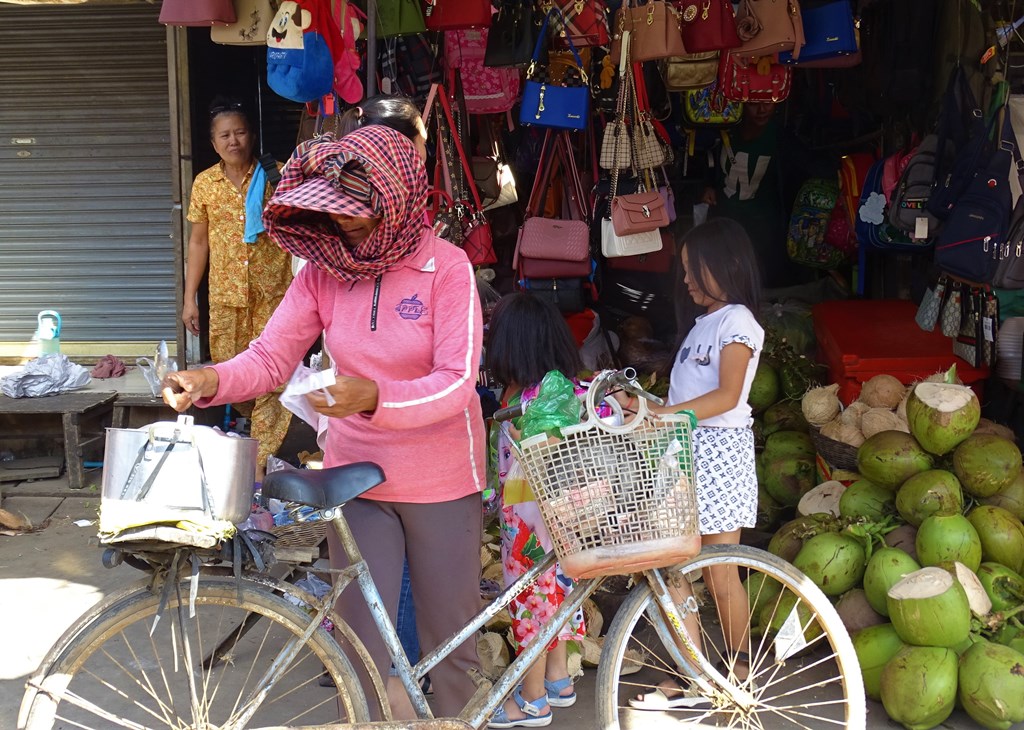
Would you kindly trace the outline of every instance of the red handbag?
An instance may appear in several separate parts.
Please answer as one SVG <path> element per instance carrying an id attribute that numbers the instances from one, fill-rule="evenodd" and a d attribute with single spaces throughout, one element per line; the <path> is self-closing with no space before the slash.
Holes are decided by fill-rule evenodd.
<path id="1" fill-rule="evenodd" d="M 238 21 L 232 0 L 163 0 L 158 20 L 160 24 L 176 26 L 209 27 L 215 25 L 230 25 Z"/>
<path id="2" fill-rule="evenodd" d="M 464 29 L 478 27 L 490 27 L 492 20 L 492 9 L 490 0 L 425 0 L 424 15 L 426 29 L 432 31 Z"/>
<path id="3" fill-rule="evenodd" d="M 682 14 L 681 32 L 685 48 L 689 54 L 726 50 L 739 46 L 741 41 L 737 33 L 732 3 L 728 0 L 673 0 Z"/>
<path id="4" fill-rule="evenodd" d="M 589 277 L 591 272 L 589 214 L 584 205 L 585 199 L 575 164 L 575 159 L 562 137 L 562 132 L 549 129 L 545 137 L 537 173 L 526 210 L 524 222 L 521 226 L 513 260 L 513 267 L 521 278 L 540 279 Z M 540 218 L 539 211 L 554 173 L 556 157 L 560 160 L 572 187 L 567 191 L 570 209 L 577 217 L 573 219 Z"/>
<path id="5" fill-rule="evenodd" d="M 562 17 L 553 19 L 554 36 L 556 45 L 567 47 L 569 38 L 577 48 L 591 46 L 606 46 L 610 40 L 606 7 L 604 0 L 542 0 L 539 5 L 542 12 L 546 15 L 552 7 L 559 7 Z"/>
<path id="6" fill-rule="evenodd" d="M 614 257 L 606 259 L 608 267 L 614 270 L 634 271 L 652 273 L 667 273 L 671 271 L 676 255 L 675 242 L 671 231 L 661 231 L 662 245 L 661 249 L 650 253 L 632 256 Z"/>
<path id="7" fill-rule="evenodd" d="M 757 63 L 729 52 L 722 55 L 720 60 L 719 79 L 719 87 L 726 99 L 744 102 L 765 102 L 776 103 L 786 100 L 790 92 L 792 80 L 792 68 L 770 60 L 770 57 L 763 57 Z"/>

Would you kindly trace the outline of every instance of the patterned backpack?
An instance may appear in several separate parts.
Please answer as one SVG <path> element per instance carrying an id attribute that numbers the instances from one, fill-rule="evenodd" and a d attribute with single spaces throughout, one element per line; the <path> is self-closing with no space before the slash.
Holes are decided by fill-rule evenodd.
<path id="1" fill-rule="evenodd" d="M 825 240 L 831 216 L 839 197 L 839 187 L 837 181 L 817 178 L 811 178 L 803 183 L 798 192 L 789 226 L 787 238 L 787 252 L 792 261 L 810 267 L 828 269 L 838 268 L 846 259 L 846 252 L 829 245 Z"/>
<path id="2" fill-rule="evenodd" d="M 471 114 L 496 114 L 508 112 L 518 100 L 520 89 L 520 71 L 514 68 L 485 66 L 484 62 L 488 28 L 472 28 L 445 32 L 445 56 L 448 68 L 458 70 L 467 112 Z"/>

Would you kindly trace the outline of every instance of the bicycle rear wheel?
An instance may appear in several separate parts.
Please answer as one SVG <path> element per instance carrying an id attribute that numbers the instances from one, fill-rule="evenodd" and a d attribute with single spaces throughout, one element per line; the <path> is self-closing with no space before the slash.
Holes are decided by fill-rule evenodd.
<path id="1" fill-rule="evenodd" d="M 702 655 L 692 670 L 678 669 L 661 638 L 674 636 L 647 582 L 638 586 L 622 604 L 606 636 L 597 678 L 599 726 L 606 729 L 647 730 L 697 725 L 748 728 L 847 728 L 862 730 L 867 720 L 863 684 L 855 652 L 842 622 L 823 592 L 791 565 L 761 550 L 738 546 L 706 547 L 699 556 L 679 567 L 663 570 L 661 574 L 678 573 L 691 582 L 698 612 Z M 703 569 L 726 565 L 737 569 L 746 591 L 739 599 L 750 622 L 749 633 L 736 648 L 727 646 L 717 610 L 703 586 Z M 687 688 L 692 674 L 703 674 L 717 690 L 714 697 L 686 697 L 677 687 Z M 717 665 L 731 686 L 749 693 L 746 703 L 736 698 L 704 672 Z M 749 654 L 749 666 L 737 653 Z M 661 685 L 661 696 L 653 691 Z"/>
<path id="2" fill-rule="evenodd" d="M 164 728 L 206 730 L 222 727 L 255 704 L 255 712 L 245 726 L 261 727 L 366 721 L 368 716 L 365 696 L 349 661 L 327 630 L 319 626 L 303 645 L 300 638 L 312 620 L 304 611 L 268 590 L 244 581 L 240 587 L 231 578 L 201 577 L 194 603 L 195 617 L 189 618 L 189 580 L 178 584 L 180 600 L 173 594 L 150 635 L 161 598 L 140 585 L 113 595 L 68 630 L 30 680 L 19 717 L 19 730 L 48 730 L 52 728 Z M 298 645 L 298 652 L 275 683 L 267 689 L 263 678 L 287 646 Z M 319 678 L 326 671 L 334 680 L 336 689 L 319 686 Z M 265 688 L 267 696 L 254 699 Z"/>

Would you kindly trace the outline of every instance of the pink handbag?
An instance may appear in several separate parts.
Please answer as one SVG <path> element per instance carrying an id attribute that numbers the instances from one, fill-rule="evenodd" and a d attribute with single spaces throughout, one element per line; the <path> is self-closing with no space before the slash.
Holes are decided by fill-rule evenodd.
<path id="1" fill-rule="evenodd" d="M 657 190 L 624 195 L 618 195 L 613 198 L 611 206 L 611 219 L 616 235 L 623 236 L 638 233 L 650 232 L 669 225 L 666 201 Z"/>
<path id="2" fill-rule="evenodd" d="M 523 279 L 589 277 L 591 273 L 590 234 L 587 211 L 583 207 L 584 195 L 571 151 L 559 136 L 564 132 L 551 129 L 546 133 L 537 174 L 525 213 L 525 219 L 520 229 L 512 266 Z M 539 217 L 538 212 L 550 184 L 557 156 L 568 173 L 564 176 L 572 186 L 567 192 L 571 210 L 575 207 L 575 217 L 571 219 L 556 219 Z"/>
<path id="3" fill-rule="evenodd" d="M 158 20 L 160 24 L 178 26 L 209 27 L 215 25 L 230 25 L 237 22 L 236 12 L 232 0 L 163 0 Z"/>

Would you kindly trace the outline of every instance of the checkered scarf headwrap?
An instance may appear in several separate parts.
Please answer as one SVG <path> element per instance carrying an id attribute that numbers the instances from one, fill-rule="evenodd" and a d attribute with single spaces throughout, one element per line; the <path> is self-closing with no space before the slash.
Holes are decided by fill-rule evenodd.
<path id="1" fill-rule="evenodd" d="M 268 234 L 286 251 L 309 261 L 342 281 L 374 278 L 416 250 L 424 234 L 427 184 L 426 171 L 412 142 L 403 135 L 387 127 L 372 125 L 360 128 L 337 140 L 327 136 L 305 142 L 298 147 L 282 170 L 282 178 L 264 212 L 264 221 Z M 367 239 L 353 248 L 345 244 L 338 229 L 326 212 L 343 212 L 356 191 L 346 179 L 346 165 L 351 171 L 353 162 L 366 174 L 370 189 L 369 205 L 382 213 L 381 222 Z"/>

